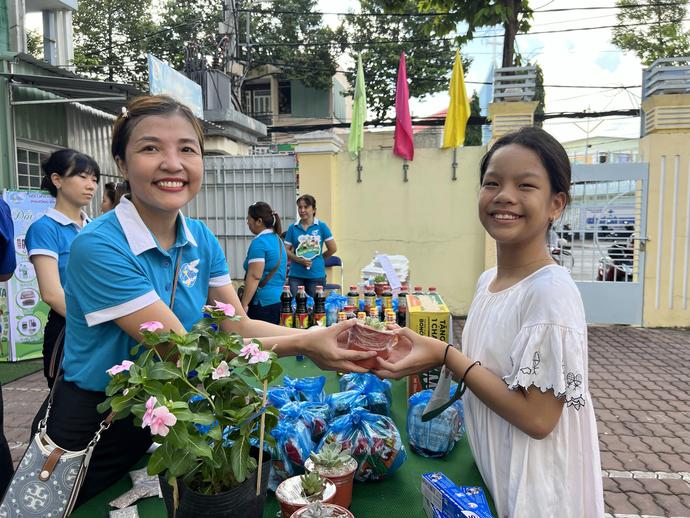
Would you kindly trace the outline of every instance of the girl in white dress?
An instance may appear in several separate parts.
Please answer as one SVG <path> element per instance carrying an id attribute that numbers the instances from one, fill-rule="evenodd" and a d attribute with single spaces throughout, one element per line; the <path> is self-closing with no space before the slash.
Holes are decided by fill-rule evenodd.
<path id="1" fill-rule="evenodd" d="M 605 515 L 597 431 L 591 397 L 588 388 L 587 329 L 580 295 L 567 270 L 555 264 L 544 245 L 547 232 L 568 203 L 571 170 L 565 149 L 543 129 L 528 127 L 499 139 L 481 161 L 478 215 L 489 235 L 496 240 L 497 266 L 481 275 L 462 336 L 462 352 L 434 339 L 419 336 L 407 328 L 397 330 L 400 340 L 387 361 L 379 360 L 383 370 L 377 374 L 394 377 L 423 372 L 445 365 L 468 386 L 464 404 L 467 433 L 474 458 L 494 500 L 499 518 L 599 518 Z"/>

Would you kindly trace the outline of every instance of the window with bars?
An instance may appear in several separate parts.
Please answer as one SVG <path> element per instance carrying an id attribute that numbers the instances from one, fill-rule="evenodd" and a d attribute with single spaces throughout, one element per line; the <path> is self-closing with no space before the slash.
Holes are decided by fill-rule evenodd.
<path id="1" fill-rule="evenodd" d="M 25 149 L 17 148 L 18 184 L 18 189 L 40 189 L 41 182 L 43 174 L 41 167 L 41 162 L 49 156 L 49 153 L 42 153 Z"/>

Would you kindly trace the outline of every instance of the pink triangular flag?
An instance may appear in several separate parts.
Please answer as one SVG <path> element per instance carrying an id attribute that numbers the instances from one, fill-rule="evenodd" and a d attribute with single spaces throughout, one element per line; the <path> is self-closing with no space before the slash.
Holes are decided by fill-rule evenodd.
<path id="1" fill-rule="evenodd" d="M 399 69 L 395 103 L 396 113 L 396 124 L 394 148 L 394 153 L 399 156 L 408 160 L 413 160 L 414 154 L 414 149 L 412 125 L 409 109 L 409 93 L 406 70 L 405 58 L 405 54 L 403 51 L 401 58 Z"/>

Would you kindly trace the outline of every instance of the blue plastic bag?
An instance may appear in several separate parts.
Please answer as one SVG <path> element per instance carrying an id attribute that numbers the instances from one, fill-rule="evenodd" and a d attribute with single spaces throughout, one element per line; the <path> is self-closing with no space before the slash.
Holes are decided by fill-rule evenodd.
<path id="1" fill-rule="evenodd" d="M 325 403 L 310 402 L 291 402 L 283 406 L 280 410 L 279 419 L 289 422 L 300 421 L 309 429 L 312 441 L 316 444 L 318 444 L 328 428 L 328 423 L 332 416 L 329 406 Z"/>
<path id="2" fill-rule="evenodd" d="M 333 325 L 337 323 L 337 312 L 342 311 L 347 301 L 347 297 L 339 294 L 333 291 L 331 291 L 325 302 L 326 313 L 327 321 L 327 326 Z"/>
<path id="3" fill-rule="evenodd" d="M 414 452 L 422 456 L 433 458 L 442 457 L 452 450 L 455 443 L 461 438 L 465 431 L 463 405 L 461 398 L 435 418 L 427 422 L 421 422 L 422 413 L 433 393 L 433 389 L 428 389 L 415 394 L 409 398 L 407 422 L 407 432 L 409 445 Z M 449 392 L 452 398 L 458 385 L 454 385 Z"/>
<path id="4" fill-rule="evenodd" d="M 341 444 L 343 450 L 349 450 L 352 457 L 357 460 L 358 467 L 355 473 L 355 480 L 362 482 L 374 482 L 383 480 L 389 476 L 403 464 L 407 457 L 398 429 L 389 417 L 373 414 L 361 408 L 355 408 L 351 413 L 335 419 L 330 423 L 330 428 L 319 444 L 318 451 L 326 444 L 336 442 Z"/>
<path id="5" fill-rule="evenodd" d="M 267 388 L 267 404 L 278 409 L 282 408 L 286 404 L 290 402 L 298 400 L 297 392 L 294 388 L 278 385 Z"/>
<path id="6" fill-rule="evenodd" d="M 299 419 L 296 420 L 279 420 L 277 427 L 270 432 L 277 442 L 276 447 L 268 450 L 272 457 L 272 471 L 269 481 L 269 488 L 274 491 L 281 482 L 287 478 L 305 473 L 304 463 L 309 456 L 310 451 L 314 451 L 315 445 L 312 441 L 310 431 Z"/>
<path id="7" fill-rule="evenodd" d="M 312 309 L 314 304 L 314 300 L 311 296 L 307 296 L 307 309 Z M 293 293 L 292 308 L 293 313 L 295 312 L 296 308 L 296 298 L 294 298 L 295 293 L 294 295 Z"/>
<path id="8" fill-rule="evenodd" d="M 367 392 L 381 392 L 385 394 L 390 407 L 392 403 L 391 382 L 386 379 L 383 380 L 370 373 L 349 373 L 342 376 L 339 381 L 340 391 L 357 390 L 364 392 L 364 387 L 368 388 Z"/>
<path id="9" fill-rule="evenodd" d="M 283 383 L 286 387 L 294 389 L 296 392 L 296 401 L 300 401 L 323 402 L 325 399 L 325 393 L 324 388 L 326 380 L 325 376 L 298 378 L 292 378 L 288 375 L 285 375 L 283 379 Z"/>

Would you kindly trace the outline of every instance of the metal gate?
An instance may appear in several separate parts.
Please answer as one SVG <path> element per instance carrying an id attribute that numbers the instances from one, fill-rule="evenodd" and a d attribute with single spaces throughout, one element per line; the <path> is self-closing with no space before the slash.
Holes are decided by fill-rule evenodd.
<path id="1" fill-rule="evenodd" d="M 202 187 L 198 195 L 182 209 L 185 216 L 203 221 L 218 239 L 225 253 L 231 278 L 236 279 L 244 278 L 243 262 L 253 237 L 246 224 L 247 210 L 250 205 L 258 201 L 265 201 L 277 212 L 281 219 L 283 231 L 296 219 L 296 163 L 294 155 L 249 155 L 239 156 L 204 157 L 204 177 Z"/>
<path id="2" fill-rule="evenodd" d="M 588 323 L 642 325 L 643 296 L 645 259 L 647 200 L 649 166 L 645 163 L 574 165 L 572 171 L 571 204 L 558 221 L 555 228 L 559 242 L 549 244 L 558 248 L 552 254 L 559 262 L 570 269 L 572 278 L 580 290 Z"/>

